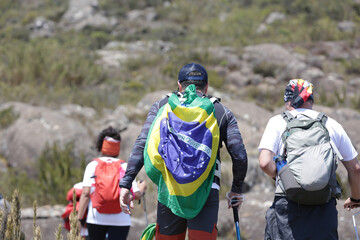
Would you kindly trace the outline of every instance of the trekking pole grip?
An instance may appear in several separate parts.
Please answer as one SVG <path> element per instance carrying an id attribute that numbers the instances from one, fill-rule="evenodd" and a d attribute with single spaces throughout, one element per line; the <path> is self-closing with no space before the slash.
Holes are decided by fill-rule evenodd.
<path id="1" fill-rule="evenodd" d="M 235 222 L 239 222 L 238 209 L 237 207 L 233 207 L 233 211 L 234 219 Z"/>
<path id="2" fill-rule="evenodd" d="M 233 213 L 234 219 L 236 230 L 237 240 L 241 240 L 241 238 L 239 224 L 238 207 L 239 206 L 234 206 L 232 207 L 233 209 Z M 231 199 L 231 204 L 233 204 L 237 202 L 238 200 L 236 198 L 232 198 L 234 199 Z"/>

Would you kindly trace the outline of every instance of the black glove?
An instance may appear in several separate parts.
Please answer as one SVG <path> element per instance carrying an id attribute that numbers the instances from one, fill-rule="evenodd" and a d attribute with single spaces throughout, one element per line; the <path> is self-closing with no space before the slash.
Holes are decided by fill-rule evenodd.
<path id="1" fill-rule="evenodd" d="M 86 223 L 86 219 L 79 219 L 79 221 L 82 227 L 84 227 Z"/>

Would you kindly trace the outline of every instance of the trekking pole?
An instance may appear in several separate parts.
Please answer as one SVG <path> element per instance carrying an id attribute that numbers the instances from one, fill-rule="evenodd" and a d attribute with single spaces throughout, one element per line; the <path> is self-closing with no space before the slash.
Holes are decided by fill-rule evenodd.
<path id="1" fill-rule="evenodd" d="M 143 206 L 145 218 L 146 226 L 148 226 L 147 210 L 146 207 L 145 195 L 145 191 L 144 191 L 141 197 L 142 197 L 143 202 Z M 142 181 L 144 180 L 140 180 L 140 183 L 144 182 Z M 141 201 L 142 200 L 139 200 L 139 205 Z"/>
<path id="2" fill-rule="evenodd" d="M 146 226 L 148 226 L 148 222 L 147 213 L 146 206 L 145 195 L 145 191 L 142 196 L 143 200 L 144 215 L 145 215 Z"/>
<path id="3" fill-rule="evenodd" d="M 359 214 L 360 214 L 360 211 L 358 212 L 354 214 L 353 214 L 352 218 L 353 220 L 353 224 L 355 231 L 356 236 L 356 240 L 359 240 L 358 232 L 356 224 L 355 216 Z"/>
<path id="4" fill-rule="evenodd" d="M 237 240 L 241 240 L 240 233 L 239 224 L 238 207 L 237 205 L 236 207 L 232 207 L 233 209 L 233 213 L 234 219 L 236 230 Z M 231 201 L 231 204 L 235 204 L 238 200 L 235 198 L 234 197 Z"/>

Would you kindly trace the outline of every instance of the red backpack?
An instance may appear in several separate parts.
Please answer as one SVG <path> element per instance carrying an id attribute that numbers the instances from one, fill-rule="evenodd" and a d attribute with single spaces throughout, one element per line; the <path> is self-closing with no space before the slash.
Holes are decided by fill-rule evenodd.
<path id="1" fill-rule="evenodd" d="M 75 189 L 76 203 L 76 213 L 79 209 L 79 200 L 82 192 L 82 188 L 74 188 L 76 187 L 72 188 L 68 191 L 66 199 L 68 201 L 68 205 L 67 205 L 63 214 L 62 213 L 62 217 L 64 220 L 64 228 L 70 231 L 70 226 L 69 219 L 70 215 L 73 210 L 74 206 L 73 205 L 73 192 Z M 86 212 L 85 216 L 86 218 L 86 214 L 87 214 Z"/>
<path id="2" fill-rule="evenodd" d="M 95 191 L 91 195 L 91 199 L 93 208 L 97 209 L 98 213 L 109 214 L 120 213 L 121 211 L 119 200 L 119 195 L 120 191 L 119 184 L 120 179 L 125 175 L 125 170 L 120 166 L 124 162 L 123 160 L 113 161 L 103 161 L 99 159 L 94 159 L 99 163 L 96 167 L 94 176 L 95 182 Z"/>

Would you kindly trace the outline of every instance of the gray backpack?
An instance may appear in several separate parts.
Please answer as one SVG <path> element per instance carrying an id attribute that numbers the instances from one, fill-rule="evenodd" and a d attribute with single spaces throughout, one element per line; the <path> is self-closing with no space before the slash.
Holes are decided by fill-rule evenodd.
<path id="1" fill-rule="evenodd" d="M 325 126 L 327 118 L 324 113 L 320 113 L 315 120 L 301 113 L 295 117 L 287 111 L 283 113 L 283 117 L 287 122 L 286 129 L 281 137 L 284 144 L 284 152 L 282 157 L 286 159 L 288 163 L 277 173 L 281 182 L 282 189 L 286 194 L 287 198 L 300 204 L 309 205 L 317 205 L 327 203 L 331 197 L 339 198 L 341 194 L 341 189 L 336 180 L 336 176 L 335 172 L 338 164 L 338 159 L 342 158 L 336 147 L 332 142 L 330 138 L 329 133 Z"/>

